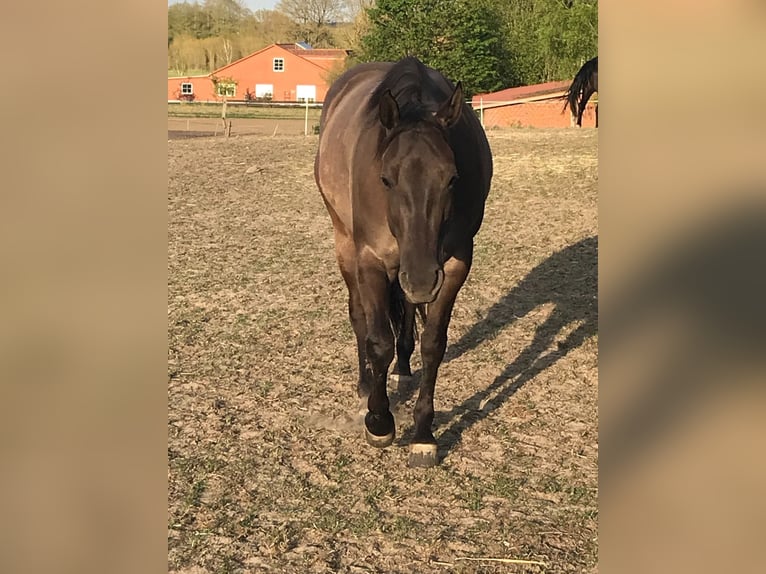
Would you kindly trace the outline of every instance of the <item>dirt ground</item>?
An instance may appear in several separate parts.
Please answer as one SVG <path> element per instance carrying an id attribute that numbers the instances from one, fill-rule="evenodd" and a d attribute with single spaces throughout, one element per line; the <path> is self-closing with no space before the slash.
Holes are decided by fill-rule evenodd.
<path id="1" fill-rule="evenodd" d="M 311 135 L 314 126 L 319 123 L 314 114 L 308 118 L 308 125 L 304 119 L 287 119 L 283 118 L 275 119 L 230 118 L 227 122 L 227 131 L 229 120 L 231 124 L 231 136 L 250 135 L 262 135 L 266 136 L 287 135 L 304 135 L 307 130 Z M 168 139 L 186 139 L 191 137 L 212 136 L 222 136 L 224 132 L 224 124 L 220 118 L 190 118 L 168 117 Z"/>
<path id="2" fill-rule="evenodd" d="M 488 133 L 496 171 L 470 277 L 458 297 L 450 327 L 448 352 L 437 379 L 435 434 L 440 444 L 441 465 L 432 469 L 409 469 L 406 465 L 417 379 L 389 380 L 398 436 L 393 445 L 381 451 L 366 445 L 357 411 L 355 343 L 347 317 L 346 291 L 334 258 L 331 224 L 313 180 L 312 165 L 318 137 L 273 134 L 169 140 L 169 376 L 169 510 L 168 519 L 169 571 L 182 573 L 287 572 L 398 573 L 597 572 L 597 131 L 592 129 L 515 129 Z"/>

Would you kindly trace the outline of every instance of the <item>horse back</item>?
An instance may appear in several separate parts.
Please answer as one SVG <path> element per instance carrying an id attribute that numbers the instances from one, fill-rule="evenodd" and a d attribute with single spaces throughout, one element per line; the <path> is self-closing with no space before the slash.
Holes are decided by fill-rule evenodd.
<path id="1" fill-rule="evenodd" d="M 354 155 L 358 148 L 361 138 L 378 137 L 368 129 L 368 101 L 370 95 L 392 64 L 379 62 L 359 65 L 343 74 L 331 87 L 324 102 L 320 122 L 320 132 L 319 145 L 315 161 L 315 178 L 326 205 L 332 216 L 336 229 L 351 238 L 353 231 L 352 198 L 352 175 Z M 376 126 L 372 129 L 382 130 Z"/>

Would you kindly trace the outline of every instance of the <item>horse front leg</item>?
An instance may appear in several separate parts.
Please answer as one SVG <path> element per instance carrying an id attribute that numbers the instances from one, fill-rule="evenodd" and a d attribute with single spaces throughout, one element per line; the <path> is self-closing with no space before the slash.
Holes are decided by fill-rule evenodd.
<path id="1" fill-rule="evenodd" d="M 444 281 L 436 300 L 428 305 L 426 322 L 421 339 L 421 349 L 423 366 L 419 394 L 414 410 L 415 435 L 411 444 L 408 465 L 412 467 L 434 467 L 437 463 L 437 443 L 432 433 L 432 425 L 434 417 L 434 393 L 437 374 L 447 346 L 447 332 L 455 299 L 467 276 L 471 265 L 472 247 L 459 259 L 454 257 L 448 260 L 444 267 Z"/>
<path id="2" fill-rule="evenodd" d="M 415 305 L 405 300 L 403 306 L 401 324 L 399 326 L 400 332 L 396 334 L 396 354 L 397 360 L 393 370 L 393 374 L 409 377 L 412 376 L 410 364 L 410 359 L 415 347 L 414 335 L 415 311 Z"/>
<path id="3" fill-rule="evenodd" d="M 355 251 L 355 247 L 351 238 L 336 229 L 335 235 L 336 255 L 340 270 L 346 284 L 349 296 L 348 305 L 349 319 L 355 334 L 358 356 L 358 372 L 357 393 L 359 397 L 366 400 L 370 393 L 370 377 L 368 371 L 366 356 L 366 342 L 367 334 L 365 314 L 361 302 L 357 274 L 357 267 Z"/>
<path id="4" fill-rule="evenodd" d="M 388 447 L 393 441 L 395 436 L 395 422 L 390 410 L 390 405 L 386 387 L 388 369 L 394 357 L 394 335 L 391 328 L 389 316 L 389 299 L 391 287 L 384 267 L 373 255 L 361 253 L 358 262 L 358 281 L 360 297 L 366 320 L 366 331 L 365 352 L 370 389 L 367 405 L 368 411 L 365 417 L 365 437 L 369 444 L 378 448 Z"/>

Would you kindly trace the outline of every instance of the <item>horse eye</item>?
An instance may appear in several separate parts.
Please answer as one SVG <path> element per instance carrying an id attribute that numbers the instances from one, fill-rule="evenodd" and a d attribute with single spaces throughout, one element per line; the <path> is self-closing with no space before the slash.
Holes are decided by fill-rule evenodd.
<path id="1" fill-rule="evenodd" d="M 384 176 L 381 176 L 381 181 L 385 187 L 390 188 L 392 187 L 392 183 L 389 179 Z"/>
<path id="2" fill-rule="evenodd" d="M 450 178 L 448 185 L 448 188 L 452 188 L 456 184 L 458 180 L 458 176 L 456 175 Z"/>

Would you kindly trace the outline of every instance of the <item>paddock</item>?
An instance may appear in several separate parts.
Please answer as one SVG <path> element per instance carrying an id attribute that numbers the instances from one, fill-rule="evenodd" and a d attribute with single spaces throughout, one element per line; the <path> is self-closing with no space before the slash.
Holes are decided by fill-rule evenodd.
<path id="1" fill-rule="evenodd" d="M 299 135 L 294 133 L 235 133 L 230 137 L 193 137 L 168 140 L 168 399 L 169 464 L 168 563 L 170 572 L 579 572 L 597 571 L 597 391 L 597 244 L 598 130 L 521 128 L 487 131 L 496 169 L 482 227 L 477 237 L 473 269 L 454 307 L 446 355 L 437 384 L 434 433 L 440 444 L 438 467 L 412 470 L 406 466 L 420 350 L 413 357 L 414 380 L 388 381 L 398 435 L 392 446 L 379 451 L 366 444 L 357 410 L 355 341 L 347 316 L 346 290 L 335 261 L 332 226 L 312 177 L 317 135 Z"/>

